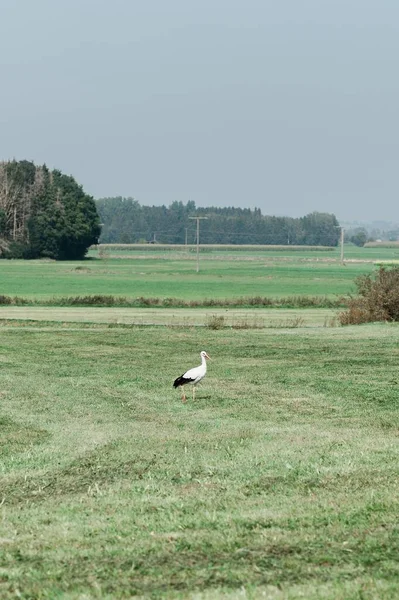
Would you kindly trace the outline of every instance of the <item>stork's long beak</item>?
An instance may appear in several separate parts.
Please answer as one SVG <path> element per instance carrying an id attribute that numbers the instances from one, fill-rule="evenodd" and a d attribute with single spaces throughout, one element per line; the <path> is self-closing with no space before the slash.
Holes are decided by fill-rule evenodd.
<path id="1" fill-rule="evenodd" d="M 205 358 L 211 360 L 210 356 L 206 353 L 205 354 Z"/>

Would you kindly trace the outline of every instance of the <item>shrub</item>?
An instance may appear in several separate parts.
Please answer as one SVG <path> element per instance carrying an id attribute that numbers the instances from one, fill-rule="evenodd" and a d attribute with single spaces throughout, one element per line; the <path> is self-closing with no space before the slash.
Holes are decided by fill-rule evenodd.
<path id="1" fill-rule="evenodd" d="M 206 326 L 211 329 L 213 330 L 217 330 L 221 329 L 225 327 L 225 320 L 223 315 L 219 315 L 213 314 L 215 315 L 208 316 L 206 322 Z"/>
<path id="2" fill-rule="evenodd" d="M 347 310 L 338 315 L 341 325 L 357 324 L 378 321 L 399 321 L 399 267 L 395 266 L 391 268 L 381 266 L 374 279 L 371 275 L 360 276 L 355 282 L 360 296 L 350 299 Z"/>
<path id="3" fill-rule="evenodd" d="M 22 306 L 32 303 L 27 299 L 25 299 L 21 297 L 17 297 L 17 296 L 13 297 L 2 295 L 0 295 L 0 305 L 11 305 Z"/>
<path id="4" fill-rule="evenodd" d="M 9 259 L 24 259 L 29 257 L 29 252 L 28 247 L 25 243 L 17 241 L 11 241 L 3 251 L 2 257 Z"/>
<path id="5" fill-rule="evenodd" d="M 125 298 L 109 295 L 93 295 L 89 296 L 84 296 L 68 297 L 54 298 L 49 300 L 48 305 L 71 306 L 102 306 L 100 307 L 119 306 L 123 305 L 126 301 Z"/>

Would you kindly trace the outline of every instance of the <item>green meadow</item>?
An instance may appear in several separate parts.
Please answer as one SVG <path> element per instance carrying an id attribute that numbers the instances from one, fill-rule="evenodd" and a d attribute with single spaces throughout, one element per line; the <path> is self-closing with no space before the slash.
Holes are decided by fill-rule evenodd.
<path id="1" fill-rule="evenodd" d="M 151 598 L 206 600 L 232 599 L 387 600 L 399 597 L 399 477 L 399 435 L 398 324 L 379 323 L 346 327 L 337 326 L 333 311 L 322 309 L 187 309 L 143 309 L 57 306 L 57 297 L 97 294 L 183 298 L 316 295 L 332 297 L 355 292 L 354 277 L 374 270 L 378 261 L 395 259 L 392 249 L 348 249 L 348 262 L 341 266 L 338 253 L 289 253 L 207 252 L 200 256 L 200 273 L 195 273 L 195 253 L 127 250 L 127 256 L 92 251 L 89 260 L 75 263 L 0 261 L 0 295 L 30 298 L 32 306 L 0 306 L 0 543 L 0 595 L 1 599 L 72 600 Z M 208 372 L 193 401 L 188 388 L 186 405 L 172 385 L 175 378 L 199 362 L 199 351 L 209 352 Z M 54 298 L 53 307 L 39 302 Z"/>
<path id="2" fill-rule="evenodd" d="M 200 253 L 200 272 L 196 273 L 196 257 L 194 252 L 184 250 L 176 251 L 157 250 L 150 246 L 147 251 L 128 246 L 126 251 L 107 249 L 99 255 L 98 249 L 91 251 L 87 260 L 77 262 L 0 260 L 0 293 L 9 296 L 19 296 L 38 301 L 57 297 L 91 295 L 102 295 L 177 298 L 184 300 L 212 298 L 218 299 L 257 296 L 281 297 L 293 295 L 322 296 L 335 298 L 355 292 L 354 279 L 359 275 L 370 272 L 375 268 L 375 260 L 393 260 L 399 256 L 399 249 L 361 248 L 349 247 L 346 251 L 347 262 L 341 266 L 339 259 L 339 250 L 335 249 L 331 252 L 303 251 L 297 252 L 277 251 L 258 251 L 244 252 L 239 250 L 205 251 Z"/>
<path id="3" fill-rule="evenodd" d="M 399 591 L 398 552 L 398 327 L 385 325 L 339 328 L 245 331 L 151 327 L 87 329 L 43 326 L 1 328 L 1 496 L 2 500 L 0 594 L 2 598 L 127 598 L 131 597 L 176 598 L 395 598 Z M 171 382 L 186 368 L 198 363 L 203 347 L 212 356 L 208 374 L 197 393 L 197 400 L 183 405 Z"/>

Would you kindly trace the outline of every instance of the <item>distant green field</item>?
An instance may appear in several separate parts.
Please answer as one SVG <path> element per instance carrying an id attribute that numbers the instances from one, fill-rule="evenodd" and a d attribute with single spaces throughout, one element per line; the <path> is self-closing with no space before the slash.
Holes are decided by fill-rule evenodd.
<path id="1" fill-rule="evenodd" d="M 196 273 L 195 254 L 183 250 L 179 251 L 150 251 L 130 249 L 110 254 L 106 251 L 101 260 L 97 251 L 91 251 L 89 260 L 75 262 L 0 260 L 0 294 L 35 299 L 46 299 L 58 296 L 75 296 L 99 294 L 134 297 L 172 297 L 186 300 L 212 298 L 237 298 L 245 296 L 267 296 L 276 298 L 294 295 L 337 297 L 355 292 L 354 280 L 358 275 L 371 272 L 375 267 L 373 261 L 394 259 L 398 254 L 398 249 L 358 248 L 351 246 L 346 249 L 347 262 L 342 266 L 339 261 L 339 250 L 335 249 L 331 252 L 303 251 L 266 251 L 244 252 L 237 250 L 203 252 L 200 257 L 200 272 Z"/>
<path id="2" fill-rule="evenodd" d="M 1 522 L 0 593 L 2 600 L 26 599 L 113 600 L 137 597 L 171 600 L 228 600 L 268 598 L 274 600 L 392 600 L 399 597 L 398 463 L 398 324 L 379 324 L 360 327 L 247 331 L 198 328 L 136 327 L 132 329 L 84 328 L 73 326 L 0 327 Z M 202 348 L 212 356 L 207 377 L 197 391 L 197 399 L 183 404 L 171 382 L 187 368 L 197 364 Z"/>
<path id="3" fill-rule="evenodd" d="M 302 258 L 307 259 L 340 260 L 341 252 L 340 247 L 274 246 L 249 245 L 244 246 L 222 245 L 201 245 L 200 249 L 201 255 L 208 255 L 225 257 L 229 255 L 239 257 L 243 252 L 245 256 L 266 257 L 266 259 L 291 257 L 296 260 Z M 144 244 L 104 244 L 89 249 L 89 256 L 97 257 L 101 252 L 109 256 L 115 255 L 119 256 L 124 254 L 128 256 L 135 255 L 148 255 L 153 253 L 165 256 L 175 253 L 181 256 L 187 255 L 193 259 L 196 252 L 196 246 Z M 348 260 L 399 260 L 399 244 L 375 245 L 371 244 L 364 247 L 358 247 L 352 244 L 344 245 L 344 258 Z"/>

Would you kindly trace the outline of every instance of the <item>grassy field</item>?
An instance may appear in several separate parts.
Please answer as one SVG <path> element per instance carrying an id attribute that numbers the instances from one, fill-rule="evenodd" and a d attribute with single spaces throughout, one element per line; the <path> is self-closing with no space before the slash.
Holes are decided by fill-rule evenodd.
<path id="1" fill-rule="evenodd" d="M 63 326 L 17 327 L 1 326 L 0 348 L 1 510 L 0 598 L 44 599 L 149 598 L 236 599 L 240 598 L 361 600 L 397 598 L 399 594 L 398 477 L 398 326 L 384 324 L 342 328 L 238 330 L 228 329 L 147 327 L 123 328 Z M 206 349 L 213 359 L 195 402 L 182 403 L 171 382 L 185 369 L 198 363 L 201 349 Z"/>
<path id="2" fill-rule="evenodd" d="M 0 295 L 19 296 L 37 301 L 66 296 L 97 295 L 178 298 L 183 300 L 212 298 L 217 299 L 262 296 L 277 298 L 291 295 L 304 296 L 323 296 L 335 298 L 355 292 L 354 279 L 359 275 L 370 272 L 376 268 L 373 261 L 394 259 L 398 254 L 398 249 L 362 248 L 348 247 L 348 260 L 345 265 L 340 265 L 336 249 L 332 252 L 301 252 L 273 251 L 263 252 L 217 251 L 201 254 L 200 273 L 195 272 L 195 255 L 184 252 L 165 252 L 129 250 L 126 255 L 119 253 L 99 260 L 95 251 L 91 252 L 91 260 L 76 262 L 30 261 L 0 261 Z"/>
<path id="3" fill-rule="evenodd" d="M 244 246 L 220 245 L 214 246 L 200 245 L 200 256 L 226 257 L 243 255 L 247 257 L 253 256 L 267 259 L 274 258 L 280 259 L 289 257 L 299 259 L 339 261 L 341 253 L 340 247 L 318 247 L 296 246 L 294 250 L 289 246 Z M 174 254 L 181 257 L 185 255 L 189 259 L 194 260 L 196 253 L 196 247 L 192 246 L 173 245 L 161 246 L 148 244 L 144 245 L 136 244 L 104 244 L 90 248 L 89 256 L 93 257 L 106 256 L 110 257 L 142 255 L 147 256 L 152 254 L 167 256 Z M 375 244 L 370 243 L 363 247 L 359 247 L 349 244 L 344 245 L 344 259 L 350 261 L 358 260 L 362 261 L 367 260 L 373 261 L 382 259 L 389 260 L 399 260 L 399 243 Z"/>
<path id="4" fill-rule="evenodd" d="M 323 309 L 319 308 L 309 309 L 247 309 L 194 309 L 181 308 L 177 309 L 123 308 L 81 307 L 22 307 L 6 306 L 0 308 L 0 317 L 3 321 L 27 321 L 69 323 L 102 323 L 110 326 L 123 325 L 161 325 L 173 327 L 178 326 L 209 326 L 230 327 L 246 329 L 272 327 L 278 328 L 287 327 L 319 327 L 333 326 L 337 324 L 338 309 Z"/>
<path id="5" fill-rule="evenodd" d="M 336 299 L 355 291 L 354 277 L 374 270 L 378 262 L 398 260 L 398 248 L 346 248 L 346 265 L 339 263 L 339 251 L 208 250 L 201 255 L 201 273 L 195 273 L 195 254 L 186 251 L 128 248 L 90 252 L 90 259 L 80 262 L 0 261 L 0 295 L 26 297 L 33 306 L 0 306 L 0 511 L 0 597 L 5 600 L 154 598 L 203 600 L 230 599 L 388 600 L 399 597 L 398 467 L 399 439 L 398 323 L 337 328 L 337 308 L 149 308 L 61 306 L 61 297 L 99 295 L 190 300 L 304 296 Z M 198 364 L 202 348 L 212 356 L 208 374 L 194 401 L 183 405 L 171 382 L 187 368 Z"/>

